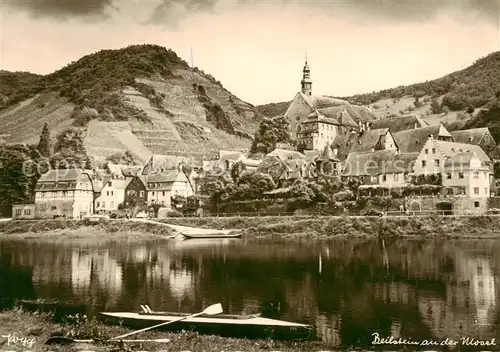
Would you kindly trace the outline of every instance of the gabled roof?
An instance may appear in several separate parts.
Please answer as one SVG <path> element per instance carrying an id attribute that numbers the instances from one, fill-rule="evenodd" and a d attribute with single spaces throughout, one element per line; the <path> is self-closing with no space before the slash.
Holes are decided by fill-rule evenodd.
<path id="1" fill-rule="evenodd" d="M 483 138 L 486 134 L 492 135 L 487 127 L 483 128 L 468 129 L 466 130 L 452 131 L 451 134 L 455 142 L 462 143 L 479 145 Z"/>
<path id="2" fill-rule="evenodd" d="M 375 129 L 382 128 L 388 128 L 393 133 L 429 126 L 427 125 L 429 124 L 416 115 L 408 115 L 399 117 L 387 118 L 380 119 L 372 122 L 371 128 Z"/>
<path id="3" fill-rule="evenodd" d="M 394 139 L 398 146 L 401 153 L 407 153 L 420 152 L 420 151 L 427 140 L 431 135 L 436 139 L 440 136 L 447 137 L 452 137 L 450 133 L 440 124 L 432 125 L 426 127 L 398 132 L 393 134 Z"/>
<path id="4" fill-rule="evenodd" d="M 190 158 L 180 156 L 170 155 L 161 155 L 155 154 L 151 156 L 151 157 L 145 165 L 142 171 L 142 175 L 148 174 L 152 172 L 157 172 L 163 170 L 173 169 L 177 169 L 179 164 L 183 162 L 190 162 Z"/>
<path id="5" fill-rule="evenodd" d="M 281 161 L 296 159 L 301 159 L 305 158 L 305 155 L 297 151 L 287 150 L 283 149 L 279 149 L 277 148 L 271 152 L 266 155 L 266 157 L 269 156 L 274 156 L 278 157 Z"/>
<path id="6" fill-rule="evenodd" d="M 382 174 L 385 169 L 387 164 L 397 152 L 396 150 L 379 150 L 381 151 L 369 152 L 365 152 L 361 153 L 357 152 L 350 153 L 345 163 L 343 172 L 343 176 L 376 176 Z"/>
<path id="7" fill-rule="evenodd" d="M 408 173 L 412 172 L 414 163 L 417 158 L 419 153 L 408 153 L 400 154 L 395 150 L 380 150 L 375 152 L 355 153 L 349 154 L 344 166 L 343 176 L 376 176 L 381 174 L 396 173 Z"/>
<path id="8" fill-rule="evenodd" d="M 321 154 L 316 160 L 323 161 L 339 161 L 339 159 L 337 158 L 332 150 L 328 144 L 327 144 L 323 150 Z"/>
<path id="9" fill-rule="evenodd" d="M 338 150 L 337 156 L 342 160 L 346 158 L 350 153 L 357 152 L 371 152 L 373 148 L 375 148 L 379 142 L 382 136 L 386 135 L 389 131 L 387 128 L 386 129 L 368 130 L 361 132 L 349 133 L 338 135 L 335 138 L 332 144 L 332 148 L 337 148 Z"/>
<path id="10" fill-rule="evenodd" d="M 177 181 L 178 177 L 180 174 L 184 175 L 181 171 L 177 170 L 164 170 L 166 171 L 151 174 L 147 175 L 145 179 L 147 183 L 172 183 L 176 181 Z"/>
<path id="11" fill-rule="evenodd" d="M 223 161 L 228 160 L 232 161 L 236 161 L 241 158 L 243 157 L 244 159 L 245 155 L 241 152 L 237 151 L 230 151 L 220 150 L 219 155 L 219 160 Z"/>
<path id="12" fill-rule="evenodd" d="M 473 152 L 461 152 L 463 153 L 458 153 L 447 159 L 444 164 L 445 167 L 456 167 L 465 165 L 469 165 L 472 159 L 475 157 L 479 159 L 477 155 Z"/>
<path id="13" fill-rule="evenodd" d="M 307 162 L 310 163 L 314 162 L 321 154 L 321 152 L 317 150 L 304 150 L 303 153 Z"/>
<path id="14" fill-rule="evenodd" d="M 330 107 L 340 105 L 349 104 L 348 101 L 342 99 L 336 98 L 330 96 L 308 95 L 302 93 L 302 92 L 298 94 L 300 94 L 312 109 L 321 109 L 326 107 Z"/>
<path id="15" fill-rule="evenodd" d="M 36 185 L 36 191 L 42 191 L 73 190 L 78 189 L 78 183 L 81 181 L 86 181 L 90 182 L 93 188 L 93 185 L 91 179 L 89 175 L 77 169 L 53 169 L 55 170 L 50 170 L 39 178 Z"/>

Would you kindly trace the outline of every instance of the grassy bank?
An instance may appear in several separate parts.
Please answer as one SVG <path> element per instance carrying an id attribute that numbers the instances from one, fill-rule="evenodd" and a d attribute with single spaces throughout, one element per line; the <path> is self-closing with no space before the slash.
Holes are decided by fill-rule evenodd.
<path id="1" fill-rule="evenodd" d="M 172 333 L 168 332 L 149 331 L 130 336 L 130 339 L 170 339 L 169 343 L 156 343 L 152 342 L 140 343 L 128 343 L 121 345 L 117 342 L 86 344 L 81 343 L 67 346 L 59 345 L 44 345 L 50 336 L 65 336 L 77 339 L 95 339 L 104 340 L 133 331 L 119 326 L 107 326 L 94 319 L 73 319 L 64 324 L 60 323 L 55 323 L 50 314 L 40 314 L 27 312 L 19 309 L 12 309 L 0 312 L 0 336 L 14 335 L 18 337 L 30 339 L 33 343 L 31 348 L 23 347 L 21 342 L 7 347 L 7 341 L 6 337 L 0 337 L 0 347 L 14 350 L 47 351 L 65 352 L 78 350 L 97 351 L 188 351 L 261 351 L 265 350 L 274 351 L 316 351 L 328 349 L 328 347 L 318 342 L 305 342 L 237 339 L 205 335 L 189 332 Z"/>
<path id="2" fill-rule="evenodd" d="M 370 237 L 374 236 L 395 237 L 413 236 L 418 237 L 434 236 L 453 237 L 476 237 L 480 238 L 491 237 L 500 237 L 500 218 L 496 216 L 454 216 L 432 217 L 315 217 L 257 217 L 209 218 L 180 218 L 161 220 L 172 224 L 204 228 L 225 229 L 241 229 L 246 238 L 295 238 L 300 237 L 320 239 L 325 239 L 340 236 Z"/>
<path id="3" fill-rule="evenodd" d="M 117 240 L 140 240 L 152 238 L 165 238 L 169 236 L 175 235 L 175 231 L 163 225 L 131 221 L 111 220 L 102 220 L 98 222 L 92 222 L 88 220 L 51 220 L 16 220 L 0 222 L 0 238 L 8 238 L 13 239 L 17 238 L 28 239 L 49 239 L 62 240 L 66 239 L 77 240 L 77 239 L 98 241 Z"/>

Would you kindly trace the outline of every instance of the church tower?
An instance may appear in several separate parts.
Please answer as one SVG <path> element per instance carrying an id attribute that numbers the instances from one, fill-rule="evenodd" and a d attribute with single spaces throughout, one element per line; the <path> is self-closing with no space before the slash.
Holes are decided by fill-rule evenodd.
<path id="1" fill-rule="evenodd" d="M 312 93 L 312 81 L 310 77 L 310 69 L 307 62 L 307 57 L 306 55 L 305 65 L 303 69 L 303 78 L 301 81 L 301 90 L 303 94 L 310 96 Z"/>

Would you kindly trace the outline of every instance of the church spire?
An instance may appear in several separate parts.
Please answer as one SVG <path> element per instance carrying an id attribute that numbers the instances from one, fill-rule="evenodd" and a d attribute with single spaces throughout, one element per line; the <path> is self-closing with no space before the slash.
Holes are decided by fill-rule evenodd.
<path id="1" fill-rule="evenodd" d="M 311 95 L 312 93 L 312 81 L 310 77 L 310 69 L 308 65 L 307 58 L 307 54 L 306 52 L 305 64 L 303 70 L 303 78 L 301 81 L 301 90 L 303 94 L 307 95 Z"/>

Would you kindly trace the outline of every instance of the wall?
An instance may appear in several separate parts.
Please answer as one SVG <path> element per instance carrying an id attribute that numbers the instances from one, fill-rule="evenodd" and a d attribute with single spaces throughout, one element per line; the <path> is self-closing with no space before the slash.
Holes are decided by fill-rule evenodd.
<path id="1" fill-rule="evenodd" d="M 471 198 L 464 196 L 416 196 L 412 197 L 409 197 L 407 201 L 407 206 L 410 211 L 427 211 L 438 210 L 438 203 L 445 202 L 450 202 L 452 205 L 452 210 L 460 212 L 470 212 L 485 213 L 488 209 L 488 198 L 484 197 Z M 479 202 L 478 206 L 477 208 L 475 202 Z"/>
<path id="2" fill-rule="evenodd" d="M 35 217 L 35 205 L 33 204 L 18 204 L 12 206 L 12 218 L 15 219 L 31 219 Z"/>
<path id="3" fill-rule="evenodd" d="M 312 111 L 311 107 L 309 105 L 302 97 L 300 93 L 295 96 L 295 97 L 289 107 L 285 115 L 290 121 L 291 137 L 294 141 L 297 137 L 296 132 L 297 125 L 303 121 Z M 299 118 L 297 121 L 297 116 Z"/>

